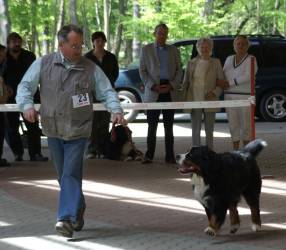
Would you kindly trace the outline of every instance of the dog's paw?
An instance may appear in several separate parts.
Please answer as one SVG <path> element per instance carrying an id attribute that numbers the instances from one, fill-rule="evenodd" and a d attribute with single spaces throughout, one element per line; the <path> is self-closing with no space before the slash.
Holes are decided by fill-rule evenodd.
<path id="1" fill-rule="evenodd" d="M 256 232 L 261 231 L 261 225 L 254 224 L 253 223 L 251 227 L 252 231 Z"/>
<path id="2" fill-rule="evenodd" d="M 126 162 L 128 161 L 132 161 L 134 159 L 130 156 L 127 157 L 122 160 Z"/>
<path id="3" fill-rule="evenodd" d="M 209 225 L 204 231 L 206 235 L 212 236 L 212 237 L 216 236 L 216 232 L 213 228 L 212 229 Z"/>
<path id="4" fill-rule="evenodd" d="M 238 230 L 240 226 L 240 224 L 233 224 L 235 225 L 231 225 L 230 233 L 233 234 L 235 234 Z"/>
<path id="5" fill-rule="evenodd" d="M 140 156 L 136 156 L 134 160 L 137 161 L 142 161 L 143 159 L 144 158 Z"/>

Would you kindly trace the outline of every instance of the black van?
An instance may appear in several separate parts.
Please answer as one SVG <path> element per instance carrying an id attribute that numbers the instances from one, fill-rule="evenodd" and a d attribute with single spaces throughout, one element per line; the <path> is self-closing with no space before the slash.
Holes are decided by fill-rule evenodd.
<path id="1" fill-rule="evenodd" d="M 258 65 L 258 72 L 256 76 L 256 115 L 261 118 L 267 121 L 278 121 L 276 122 L 286 121 L 286 40 L 283 36 L 265 35 L 248 35 L 251 45 L 248 52 L 256 57 Z M 214 41 L 213 56 L 219 58 L 223 66 L 228 55 L 234 54 L 233 47 L 233 41 L 235 36 L 227 35 L 229 36 L 215 36 L 210 38 Z M 173 44 L 179 48 L 181 54 L 182 64 L 184 68 L 190 58 L 197 56 L 196 45 L 197 39 L 189 39 L 187 40 L 178 41 Z"/>
<path id="2" fill-rule="evenodd" d="M 283 36 L 269 35 L 249 35 L 248 37 L 251 43 L 249 50 L 249 53 L 254 55 L 257 59 L 258 66 L 259 68 L 256 77 L 256 115 L 266 121 L 278 121 L 276 122 L 286 121 L 286 40 Z M 137 102 L 142 102 L 144 87 L 140 78 L 138 67 L 133 65 L 133 68 L 120 71 L 119 77 L 115 83 L 115 87 L 119 94 L 121 101 L 126 103 Z M 217 36 L 211 37 L 214 42 L 213 56 L 219 58 L 223 66 L 228 55 L 234 54 L 233 47 L 233 41 L 236 36 L 228 35 L 226 36 Z M 196 45 L 197 39 L 187 39 L 172 43 L 180 49 L 182 65 L 185 67 L 189 59 L 197 56 Z M 130 121 L 134 120 L 138 114 L 138 110 L 129 110 L 129 114 L 126 114 L 126 118 Z"/>

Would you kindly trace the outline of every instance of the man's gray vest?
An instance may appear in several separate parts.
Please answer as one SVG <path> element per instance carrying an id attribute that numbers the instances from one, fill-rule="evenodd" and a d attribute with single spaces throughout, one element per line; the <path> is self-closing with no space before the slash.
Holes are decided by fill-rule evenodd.
<path id="1" fill-rule="evenodd" d="M 40 76 L 41 107 L 40 110 L 43 133 L 49 137 L 54 137 L 69 140 L 89 137 L 91 132 L 93 112 L 92 106 L 93 102 L 94 84 L 94 78 L 95 64 L 87 59 L 82 57 L 75 67 L 67 69 L 63 65 L 61 56 L 58 52 L 42 57 Z M 90 105 L 76 108 L 73 108 L 72 96 L 88 93 L 90 101 Z"/>

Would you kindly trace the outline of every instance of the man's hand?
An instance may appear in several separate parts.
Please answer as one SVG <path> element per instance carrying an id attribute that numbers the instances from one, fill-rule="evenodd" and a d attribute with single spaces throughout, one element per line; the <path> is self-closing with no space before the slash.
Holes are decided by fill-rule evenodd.
<path id="1" fill-rule="evenodd" d="M 156 84 L 154 84 L 151 88 L 151 90 L 157 92 L 159 95 L 160 93 L 160 85 Z"/>
<path id="2" fill-rule="evenodd" d="M 168 93 L 173 89 L 171 85 L 169 84 L 162 84 L 164 85 L 160 85 L 160 88 L 159 93 L 161 94 L 162 93 L 163 94 Z"/>
<path id="3" fill-rule="evenodd" d="M 172 89 L 173 91 L 173 88 L 171 84 L 164 84 L 160 85 L 158 84 L 154 84 L 151 89 L 153 91 L 157 92 L 158 94 L 162 94 L 169 93 Z"/>
<path id="4" fill-rule="evenodd" d="M 255 96 L 251 96 L 247 99 L 249 99 L 252 105 L 256 105 L 256 100 Z"/>
<path id="5" fill-rule="evenodd" d="M 127 121 L 124 119 L 124 115 L 121 113 L 112 113 L 111 120 L 113 124 L 116 124 L 127 125 Z"/>
<path id="6" fill-rule="evenodd" d="M 30 108 L 26 110 L 23 113 L 24 119 L 32 123 L 33 123 L 39 120 L 39 116 L 37 111 L 33 108 Z"/>
<path id="7" fill-rule="evenodd" d="M 216 84 L 219 88 L 220 87 L 224 90 L 225 90 L 229 88 L 229 82 L 225 80 L 219 79 L 217 79 Z"/>
<path id="8" fill-rule="evenodd" d="M 209 91 L 206 95 L 206 100 L 216 100 L 216 95 L 211 91 Z"/>

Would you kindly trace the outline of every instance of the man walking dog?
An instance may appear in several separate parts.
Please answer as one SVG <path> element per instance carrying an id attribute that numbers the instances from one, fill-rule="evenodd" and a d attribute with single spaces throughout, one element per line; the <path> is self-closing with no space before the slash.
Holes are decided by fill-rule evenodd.
<path id="1" fill-rule="evenodd" d="M 33 105 L 33 96 L 39 83 L 40 84 L 41 104 L 40 110 L 43 133 L 47 135 L 48 139 L 48 144 L 53 162 L 57 171 L 60 188 L 58 212 L 57 217 L 56 230 L 62 235 L 66 237 L 72 237 L 74 230 L 77 231 L 81 230 L 84 224 L 83 215 L 85 208 L 85 201 L 82 190 L 82 180 L 83 158 L 86 142 L 91 132 L 93 112 L 93 93 L 98 101 L 102 101 L 108 110 L 112 114 L 111 118 L 113 123 L 123 123 L 124 119 L 117 94 L 112 88 L 109 80 L 98 66 L 86 58 L 82 56 L 83 38 L 83 32 L 81 28 L 71 24 L 65 26 L 58 32 L 59 52 L 53 53 L 38 59 L 30 67 L 19 85 L 16 100 L 24 114 L 24 118 L 30 122 L 34 122 L 38 120 L 38 114 Z"/>

